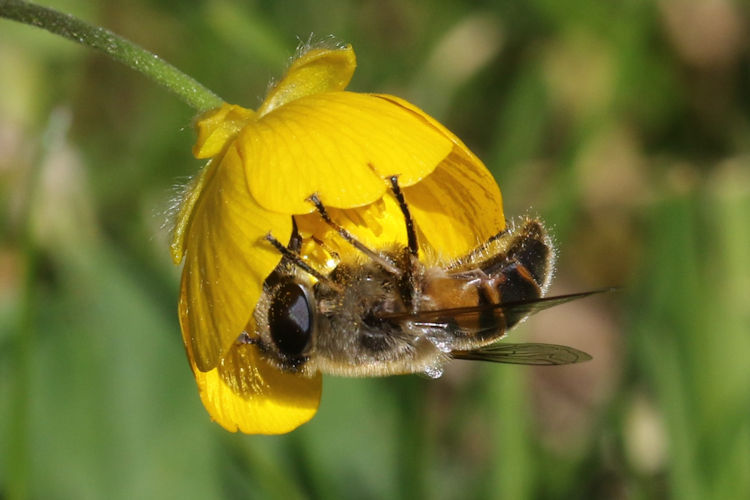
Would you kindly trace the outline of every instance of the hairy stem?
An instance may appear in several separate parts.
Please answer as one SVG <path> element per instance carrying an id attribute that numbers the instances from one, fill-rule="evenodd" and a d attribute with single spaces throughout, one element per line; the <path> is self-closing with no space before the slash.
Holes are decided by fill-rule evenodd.
<path id="1" fill-rule="evenodd" d="M 68 14 L 20 0 L 0 0 L 0 16 L 41 28 L 79 43 L 85 46 L 99 50 L 116 60 L 145 75 L 174 93 L 190 106 L 200 112 L 206 111 L 220 106 L 223 100 L 198 82 L 154 54 L 123 38 L 103 28 L 91 25 Z"/>

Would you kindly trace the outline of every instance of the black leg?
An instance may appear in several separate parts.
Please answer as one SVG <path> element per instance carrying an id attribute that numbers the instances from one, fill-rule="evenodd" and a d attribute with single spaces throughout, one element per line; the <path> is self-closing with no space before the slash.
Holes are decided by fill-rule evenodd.
<path id="1" fill-rule="evenodd" d="M 293 216 L 292 219 L 292 232 L 289 243 L 287 246 L 288 249 L 298 255 L 301 251 L 302 245 L 302 238 L 299 233 L 297 223 Z"/>
<path id="2" fill-rule="evenodd" d="M 269 233 L 264 237 L 268 241 L 288 260 L 293 264 L 320 281 L 327 283 L 333 288 L 337 287 L 330 279 L 314 269 L 303 260 L 298 253 L 286 247 Z"/>
<path id="3" fill-rule="evenodd" d="M 401 210 L 405 220 L 407 235 L 407 239 L 409 252 L 413 257 L 417 258 L 419 248 L 413 221 L 408 206 L 405 201 L 403 194 L 398 184 L 397 176 L 390 176 L 390 179 L 392 190 Z"/>
<path id="4" fill-rule="evenodd" d="M 307 199 L 316 206 L 316 208 L 323 220 L 336 231 L 343 238 L 354 247 L 366 255 L 388 272 L 397 276 L 404 274 L 391 260 L 375 251 L 370 249 L 359 241 L 349 232 L 331 219 L 325 207 L 316 195 L 314 194 Z"/>
<path id="5" fill-rule="evenodd" d="M 399 185 L 397 176 L 394 175 L 389 178 L 392 190 L 404 218 L 407 234 L 407 246 L 403 251 L 401 262 L 404 269 L 404 273 L 400 280 L 400 287 L 406 306 L 415 312 L 419 302 L 418 297 L 421 293 L 418 278 L 418 256 L 419 248 L 414 224 L 409 209 Z"/>

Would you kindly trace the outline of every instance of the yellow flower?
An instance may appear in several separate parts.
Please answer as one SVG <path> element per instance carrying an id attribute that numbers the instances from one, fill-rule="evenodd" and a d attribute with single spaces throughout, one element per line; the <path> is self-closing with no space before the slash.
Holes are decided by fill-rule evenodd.
<path id="1" fill-rule="evenodd" d="M 332 269 L 331 254 L 310 241 L 313 235 L 343 259 L 354 252 L 322 222 L 308 198 L 315 193 L 337 221 L 372 249 L 406 241 L 403 216 L 389 192 L 387 178 L 396 174 L 418 230 L 421 260 L 438 263 L 461 256 L 505 227 L 499 189 L 486 168 L 458 138 L 422 111 L 395 96 L 345 92 L 356 64 L 351 46 L 333 49 L 311 49 L 297 59 L 255 112 L 229 103 L 198 118 L 198 137 L 193 154 L 198 158 L 211 158 L 184 198 L 177 221 L 171 251 L 175 264 L 185 260 L 178 308 L 183 338 L 203 403 L 213 419 L 229 431 L 272 434 L 288 432 L 310 419 L 317 410 L 321 392 L 321 374 L 309 377 L 281 371 L 264 360 L 255 345 L 236 342 L 243 331 L 254 329 L 253 312 L 261 294 L 263 282 L 282 257 L 264 238 L 269 233 L 284 244 L 291 238 L 293 218 L 305 240 L 301 255 L 323 273 Z"/>

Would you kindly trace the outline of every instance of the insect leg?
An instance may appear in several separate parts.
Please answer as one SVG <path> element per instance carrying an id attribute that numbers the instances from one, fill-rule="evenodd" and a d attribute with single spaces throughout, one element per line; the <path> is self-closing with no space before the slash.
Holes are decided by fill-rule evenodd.
<path id="1" fill-rule="evenodd" d="M 287 259 L 292 263 L 318 280 L 326 283 L 333 288 L 338 288 L 338 286 L 330 280 L 330 279 L 319 272 L 306 263 L 298 253 L 286 247 L 269 232 L 264 238 L 268 241 Z"/>
<path id="2" fill-rule="evenodd" d="M 317 196 L 314 194 L 307 199 L 314 204 L 318 212 L 325 222 L 330 226 L 343 238 L 354 247 L 366 255 L 388 272 L 396 276 L 401 276 L 403 273 L 393 261 L 369 248 L 356 239 L 352 234 L 331 219 L 325 207 Z"/>
<path id="3" fill-rule="evenodd" d="M 409 209 L 402 192 L 398 184 L 398 179 L 395 175 L 390 177 L 390 181 L 393 193 L 398 203 L 405 220 L 406 225 L 408 248 L 411 255 L 416 258 L 419 250 L 418 243 L 413 221 Z"/>
<path id="4" fill-rule="evenodd" d="M 417 302 L 416 298 L 419 294 L 419 284 L 417 279 L 418 257 L 419 248 L 414 224 L 409 209 L 402 192 L 398 184 L 398 176 L 394 175 L 389 178 L 391 185 L 392 191 L 398 203 L 406 224 L 407 240 L 407 247 L 404 252 L 403 259 L 403 264 L 405 272 L 400 281 L 400 287 L 404 295 L 405 302 L 408 307 L 416 312 Z"/>

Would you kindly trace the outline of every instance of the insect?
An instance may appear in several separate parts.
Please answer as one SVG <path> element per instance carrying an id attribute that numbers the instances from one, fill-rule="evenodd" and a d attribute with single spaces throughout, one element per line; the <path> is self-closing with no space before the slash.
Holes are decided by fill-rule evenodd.
<path id="1" fill-rule="evenodd" d="M 415 227 L 395 176 L 390 178 L 392 192 L 399 204 L 407 229 L 407 246 L 376 251 L 366 247 L 329 217 L 325 207 L 315 195 L 310 198 L 323 220 L 359 251 L 362 259 L 339 263 L 329 274 L 322 274 L 304 261 L 299 254 L 300 240 L 296 230 L 288 247 L 268 234 L 267 239 L 284 255 L 281 263 L 267 279 L 254 315 L 256 326 L 253 332 L 243 332 L 238 341 L 256 345 L 264 358 L 282 371 L 311 375 L 318 372 L 347 376 L 380 376 L 420 372 L 439 377 L 445 364 L 450 358 L 533 365 L 554 365 L 575 363 L 592 359 L 589 355 L 571 347 L 551 344 L 527 343 L 518 344 L 498 343 L 508 330 L 534 312 L 595 293 L 591 292 L 542 298 L 553 273 L 554 252 L 542 224 L 530 217 L 514 229 L 502 232 L 457 261 L 435 266 L 424 265 L 417 257 L 419 249 Z"/>

